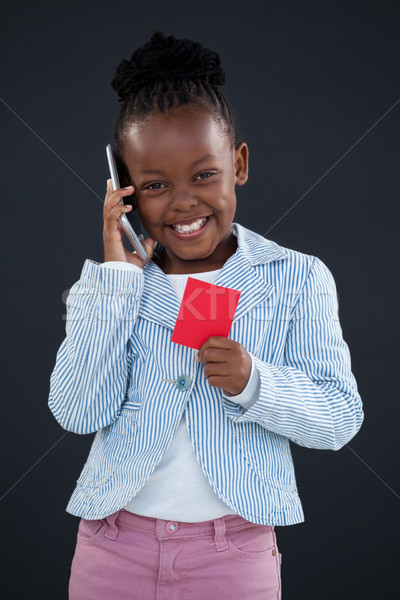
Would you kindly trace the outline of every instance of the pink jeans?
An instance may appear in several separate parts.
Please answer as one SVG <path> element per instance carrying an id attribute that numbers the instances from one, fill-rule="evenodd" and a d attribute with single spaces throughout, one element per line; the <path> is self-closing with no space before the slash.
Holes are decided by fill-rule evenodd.
<path id="1" fill-rule="evenodd" d="M 69 600 L 281 600 L 281 555 L 278 550 L 274 526 L 254 524 L 237 515 L 227 515 L 213 520 L 190 523 L 171 521 L 138 515 L 123 509 L 99 520 L 80 519 L 69 584 Z"/>

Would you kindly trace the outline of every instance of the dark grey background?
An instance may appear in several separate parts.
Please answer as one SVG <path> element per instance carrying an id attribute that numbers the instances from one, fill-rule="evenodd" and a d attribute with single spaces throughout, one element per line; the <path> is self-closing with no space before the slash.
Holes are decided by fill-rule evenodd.
<path id="1" fill-rule="evenodd" d="M 3 4 L 1 41 L 2 233 L 2 318 L 5 342 L 2 376 L 2 502 L 3 576 L 1 584 L 3 598 L 65 599 L 79 520 L 64 511 L 95 435 L 80 436 L 63 431 L 47 408 L 50 376 L 65 330 L 63 294 L 79 277 L 85 258 L 102 261 L 102 203 L 108 176 L 104 151 L 118 110 L 118 99 L 110 85 L 117 64 L 149 39 L 154 30 L 194 39 L 220 53 L 228 84 L 225 91 L 236 111 L 250 151 L 250 181 L 238 190 L 238 207 L 235 220 L 284 246 L 320 257 L 333 272 L 339 295 L 340 318 L 366 414 L 360 433 L 339 452 L 310 450 L 291 444 L 306 522 L 296 526 L 276 527 L 278 543 L 282 556 L 283 600 L 385 599 L 398 597 L 398 552 L 400 493 L 398 458 L 398 335 L 399 329 L 398 238 L 400 88 L 399 73 L 399 2 L 379 1 L 231 1 L 75 2 L 24 2 Z"/>

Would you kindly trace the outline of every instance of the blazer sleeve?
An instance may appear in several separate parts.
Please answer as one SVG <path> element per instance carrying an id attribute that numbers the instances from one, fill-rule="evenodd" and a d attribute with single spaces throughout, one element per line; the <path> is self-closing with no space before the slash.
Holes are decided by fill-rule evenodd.
<path id="1" fill-rule="evenodd" d="M 338 450 L 353 438 L 359 430 L 364 418 L 362 403 L 351 368 L 351 361 L 349 349 L 343 338 L 338 315 L 338 301 L 334 278 L 324 263 L 318 257 L 313 257 L 313 262 L 307 278 L 293 311 L 285 346 L 283 366 L 276 366 L 265 362 L 254 356 L 255 365 L 260 375 L 260 388 L 258 400 L 244 413 L 237 407 L 228 409 L 229 416 L 236 422 L 254 421 L 265 428 L 288 438 L 300 446 L 311 448 Z"/>
<path id="2" fill-rule="evenodd" d="M 92 433 L 110 424 L 118 418 L 126 395 L 128 384 L 128 375 L 131 369 L 133 358 L 128 356 L 127 343 L 131 335 L 138 315 L 140 299 L 144 284 L 144 276 L 142 272 L 132 269 L 127 270 L 104 268 L 96 262 L 86 258 L 79 280 L 71 287 L 66 302 L 67 315 L 66 320 L 66 335 L 57 353 L 55 365 L 50 377 L 50 387 L 48 405 L 55 418 L 64 429 L 79 434 Z"/>

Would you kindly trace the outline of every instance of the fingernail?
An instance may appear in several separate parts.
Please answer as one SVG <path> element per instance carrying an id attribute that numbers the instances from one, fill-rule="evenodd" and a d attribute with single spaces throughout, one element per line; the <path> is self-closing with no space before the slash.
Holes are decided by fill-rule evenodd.
<path id="1" fill-rule="evenodd" d="M 132 189 L 132 188 L 131 184 L 130 186 L 127 186 L 122 189 Z"/>
<path id="2" fill-rule="evenodd" d="M 199 360 L 198 353 L 195 357 L 195 361 L 199 362 Z"/>

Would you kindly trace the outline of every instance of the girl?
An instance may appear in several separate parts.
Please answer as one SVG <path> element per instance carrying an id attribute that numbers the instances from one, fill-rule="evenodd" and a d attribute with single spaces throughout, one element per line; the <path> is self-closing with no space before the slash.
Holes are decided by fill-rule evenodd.
<path id="1" fill-rule="evenodd" d="M 66 510 L 80 519 L 69 584 L 69 600 L 281 599 L 281 556 L 274 527 L 304 522 L 288 440 L 309 448 L 340 450 L 358 431 L 363 420 L 362 404 L 351 368 L 350 357 L 339 323 L 335 282 L 329 270 L 319 258 L 284 248 L 233 221 L 236 208 L 235 185 L 243 185 L 248 179 L 248 147 L 239 137 L 230 108 L 219 86 L 225 82 L 218 55 L 197 43 L 156 32 L 145 45 L 119 64 L 112 85 L 122 103 L 114 134 L 114 147 L 128 186 L 113 191 L 108 179 L 103 215 L 104 264 L 86 259 L 79 281 L 72 286 L 67 301 L 66 338 L 60 346 L 50 383 L 49 408 L 64 429 L 80 434 L 97 433 Z M 210 336 L 198 351 L 170 341 L 188 277 L 241 292 L 229 337 Z M 146 261 L 124 248 L 119 216 L 136 208 L 146 232 Z M 132 206 L 119 203 L 131 197 Z"/>

